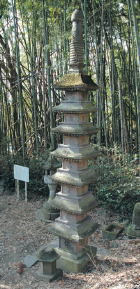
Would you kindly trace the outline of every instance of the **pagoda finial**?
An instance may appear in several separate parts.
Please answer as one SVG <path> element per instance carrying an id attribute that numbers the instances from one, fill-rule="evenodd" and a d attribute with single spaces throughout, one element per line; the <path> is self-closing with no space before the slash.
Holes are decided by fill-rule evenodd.
<path id="1" fill-rule="evenodd" d="M 83 69 L 84 65 L 84 50 L 83 31 L 83 14 L 81 10 L 80 9 L 76 9 L 73 13 L 71 17 L 72 25 L 72 37 L 70 45 L 70 71 L 72 72 L 81 73 Z"/>

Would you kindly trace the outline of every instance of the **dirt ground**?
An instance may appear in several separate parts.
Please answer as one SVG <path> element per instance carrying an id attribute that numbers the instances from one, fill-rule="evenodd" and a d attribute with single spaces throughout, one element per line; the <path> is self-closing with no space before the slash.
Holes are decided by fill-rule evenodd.
<path id="1" fill-rule="evenodd" d="M 126 235 L 122 234 L 117 240 L 111 241 L 105 241 L 102 237 L 102 228 L 113 220 L 117 220 L 118 216 L 111 216 L 108 212 L 101 208 L 98 208 L 91 214 L 94 220 L 101 224 L 100 228 L 90 237 L 90 243 L 98 247 L 98 249 L 96 258 L 92 260 L 87 269 L 86 273 L 74 274 L 68 274 L 64 273 L 62 280 L 49 283 L 42 281 L 37 281 L 35 275 L 40 266 L 39 262 L 31 268 L 24 268 L 22 274 L 19 269 L 20 264 L 25 256 L 34 252 L 42 246 L 42 245 L 47 244 L 54 239 L 54 236 L 47 232 L 47 224 L 36 219 L 35 214 L 38 208 L 42 207 L 42 201 L 30 201 L 26 204 L 23 200 L 18 202 L 15 195 L 12 196 L 2 195 L 0 197 L 0 289 L 61 289 L 59 288 L 82 289 L 90 288 L 97 289 L 126 289 L 140 289 L 140 240 L 128 239 Z"/>

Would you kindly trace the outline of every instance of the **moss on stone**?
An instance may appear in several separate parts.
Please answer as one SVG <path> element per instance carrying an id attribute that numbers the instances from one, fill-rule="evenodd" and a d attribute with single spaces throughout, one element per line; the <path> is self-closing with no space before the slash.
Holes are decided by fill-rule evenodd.
<path id="1" fill-rule="evenodd" d="M 98 88 L 97 84 L 94 83 L 90 76 L 81 74 L 79 73 L 72 73 L 70 74 L 65 74 L 59 81 L 55 83 L 54 87 L 57 89 L 64 90 L 73 90 L 77 89 L 88 90 L 96 90 Z"/>

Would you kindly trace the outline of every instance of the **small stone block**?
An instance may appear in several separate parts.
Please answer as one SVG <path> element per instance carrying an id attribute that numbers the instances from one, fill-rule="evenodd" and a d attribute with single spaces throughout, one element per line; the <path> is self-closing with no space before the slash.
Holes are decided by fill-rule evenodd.
<path id="1" fill-rule="evenodd" d="M 42 272 L 38 271 L 36 275 L 36 278 L 39 280 L 50 282 L 52 282 L 56 280 L 60 280 L 63 276 L 63 271 L 61 269 L 57 269 L 55 273 L 55 274 L 50 275 L 48 274 L 42 274 Z"/>
<path id="2" fill-rule="evenodd" d="M 29 268 L 36 264 L 38 261 L 38 257 L 34 255 L 27 255 L 23 260 L 23 265 L 24 263 L 26 267 Z"/>
<path id="3" fill-rule="evenodd" d="M 121 224 L 115 223 L 113 223 L 109 225 L 105 228 L 106 229 L 102 231 L 102 235 L 104 239 L 111 240 L 115 240 L 118 236 L 124 229 L 124 226 Z"/>
<path id="4" fill-rule="evenodd" d="M 59 258 L 59 256 L 56 252 L 54 248 L 50 248 L 44 247 L 38 251 L 38 255 L 37 255 L 40 262 L 41 262 L 41 266 L 40 270 L 36 274 L 37 279 L 41 280 L 45 280 L 46 281 L 51 282 L 57 279 L 61 279 L 59 278 L 62 277 L 63 273 L 63 271 L 59 269 L 56 269 L 56 260 L 60 259 Z"/>
<path id="5" fill-rule="evenodd" d="M 42 262 L 41 265 L 42 265 L 41 268 L 43 274 L 52 275 L 56 272 L 56 261 L 52 262 Z"/>
<path id="6" fill-rule="evenodd" d="M 35 274 L 35 278 L 38 280 L 40 280 L 50 282 L 57 280 L 60 280 L 61 279 L 63 275 L 63 271 L 61 269 L 57 269 L 55 273 L 51 275 L 47 274 L 44 274 L 40 271 L 39 271 Z"/>
<path id="7" fill-rule="evenodd" d="M 136 229 L 135 226 L 136 225 L 130 224 L 126 229 L 126 234 L 127 234 L 129 238 L 133 239 L 140 238 L 140 230 Z"/>

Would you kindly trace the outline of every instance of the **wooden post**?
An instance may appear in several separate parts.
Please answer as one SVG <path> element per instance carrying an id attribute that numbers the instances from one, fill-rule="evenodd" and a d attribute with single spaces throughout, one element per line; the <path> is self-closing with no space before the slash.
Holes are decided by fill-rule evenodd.
<path id="1" fill-rule="evenodd" d="M 19 180 L 16 180 L 16 188 L 17 196 L 17 200 L 19 200 Z"/>
<path id="2" fill-rule="evenodd" d="M 25 202 L 27 202 L 27 182 L 25 182 Z"/>

